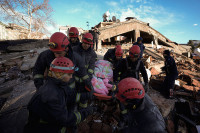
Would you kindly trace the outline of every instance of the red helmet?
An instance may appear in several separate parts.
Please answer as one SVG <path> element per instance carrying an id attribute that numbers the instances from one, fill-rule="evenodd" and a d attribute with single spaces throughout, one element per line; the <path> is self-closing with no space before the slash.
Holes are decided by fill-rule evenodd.
<path id="1" fill-rule="evenodd" d="M 130 48 L 129 52 L 129 56 L 132 57 L 139 57 L 140 53 L 140 47 L 138 45 L 134 45 Z"/>
<path id="2" fill-rule="evenodd" d="M 85 33 L 83 36 L 82 42 L 85 43 L 91 44 L 92 46 L 93 42 L 93 37 L 91 33 Z"/>
<path id="3" fill-rule="evenodd" d="M 133 78 L 126 78 L 122 80 L 121 80 L 118 85 L 119 90 L 118 91 L 117 95 L 115 96 L 122 102 L 123 102 L 127 99 L 142 99 L 144 97 L 145 93 L 145 91 L 142 85 L 137 79 Z"/>
<path id="4" fill-rule="evenodd" d="M 65 50 L 67 47 L 69 43 L 68 39 L 66 35 L 60 32 L 57 32 L 53 34 L 50 38 L 48 46 L 50 47 L 50 50 L 54 52 L 59 51 L 65 51 Z"/>
<path id="5" fill-rule="evenodd" d="M 115 52 L 115 56 L 122 56 L 123 52 L 122 48 L 121 50 L 121 45 L 117 45 L 116 48 Z"/>
<path id="6" fill-rule="evenodd" d="M 50 70 L 56 72 L 69 73 L 73 73 L 74 71 L 74 65 L 72 61 L 68 58 L 64 57 L 57 57 L 59 58 L 55 58 L 52 62 L 50 66 Z"/>
<path id="7" fill-rule="evenodd" d="M 75 27 L 71 27 L 69 30 L 69 37 L 78 37 L 79 33 L 78 29 Z"/>

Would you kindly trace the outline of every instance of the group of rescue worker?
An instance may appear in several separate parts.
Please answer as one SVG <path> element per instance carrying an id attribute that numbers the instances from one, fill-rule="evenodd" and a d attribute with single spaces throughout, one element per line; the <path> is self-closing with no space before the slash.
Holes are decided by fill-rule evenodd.
<path id="1" fill-rule="evenodd" d="M 94 91 L 91 81 L 97 59 L 97 55 L 93 48 L 94 36 L 90 33 L 85 33 L 82 38 L 81 43 L 78 37 L 79 33 L 76 27 L 71 27 L 69 30 L 69 34 L 68 38 L 64 33 L 57 32 L 52 35 L 49 40 L 49 49 L 40 53 L 34 67 L 33 75 L 36 88 L 36 92 L 28 104 L 29 116 L 28 121 L 24 129 L 24 133 L 67 133 L 71 132 L 73 133 L 77 132 L 77 125 L 97 110 L 97 106 L 88 106 L 88 101 L 92 102 L 96 97 L 93 95 Z M 145 48 L 142 42 L 142 38 L 140 36 L 130 49 L 129 52 L 129 56 L 123 59 L 123 51 L 119 42 L 114 49 L 109 49 L 104 56 L 104 60 L 110 61 L 113 65 L 113 80 L 117 89 L 113 90 L 116 94 L 114 97 L 118 102 L 121 111 L 120 116 L 119 127 L 122 127 L 122 133 L 165 133 L 166 129 L 164 119 L 156 106 L 148 95 L 147 92 L 149 88 L 147 73 L 143 63 L 141 60 Z M 162 69 L 166 71 L 167 75 L 165 81 L 168 93 L 173 89 L 174 82 L 177 77 L 173 75 L 176 68 L 176 65 L 168 50 L 163 53 L 166 60 L 165 65 Z M 144 88 L 140 81 L 139 75 L 140 71 L 144 80 Z M 91 91 L 86 91 L 86 87 Z"/>

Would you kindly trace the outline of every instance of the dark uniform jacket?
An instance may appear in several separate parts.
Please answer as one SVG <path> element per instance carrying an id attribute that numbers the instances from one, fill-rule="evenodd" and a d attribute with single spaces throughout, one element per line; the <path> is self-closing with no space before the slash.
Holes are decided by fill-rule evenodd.
<path id="1" fill-rule="evenodd" d="M 82 61 L 84 61 L 85 66 L 88 73 L 90 77 L 91 79 L 93 74 L 94 73 L 95 63 L 97 59 L 97 55 L 94 50 L 90 47 L 88 50 L 84 50 L 82 47 L 82 46 L 81 42 L 80 44 L 74 47 L 73 46 L 73 51 L 74 51 L 79 54 L 82 58 Z"/>
<path id="2" fill-rule="evenodd" d="M 127 59 L 123 59 L 122 64 L 121 62 L 122 66 L 120 71 L 122 72 L 122 77 L 123 79 L 128 77 L 132 77 L 135 78 L 139 80 L 139 72 L 141 72 L 143 78 L 145 83 L 148 83 L 148 78 L 146 70 L 142 61 L 139 58 L 137 61 L 133 62 L 131 61 L 130 57 L 125 58 Z"/>
<path id="3" fill-rule="evenodd" d="M 38 57 L 33 70 L 34 82 L 35 85 L 37 89 L 41 86 L 42 86 L 43 82 L 44 76 L 43 76 L 46 69 L 46 68 L 49 69 L 50 67 L 51 62 L 55 59 L 55 57 L 54 53 L 50 50 L 46 50 L 41 53 L 40 54 Z M 79 70 L 75 71 L 74 76 L 81 78 L 87 76 L 87 71 L 86 71 L 84 62 L 83 62 L 81 57 L 75 52 L 73 52 L 71 47 L 69 47 L 69 50 L 65 57 L 66 57 L 72 60 L 72 61 L 77 68 Z"/>
<path id="4" fill-rule="evenodd" d="M 165 59 L 165 63 L 164 70 L 166 71 L 166 75 L 168 76 L 171 75 L 172 76 L 173 75 L 178 76 L 178 73 L 176 64 L 174 60 L 171 56 L 167 56 Z"/>
<path id="5" fill-rule="evenodd" d="M 134 111 L 133 109 L 129 110 L 128 111 L 128 127 L 124 128 L 122 131 L 122 133 L 167 133 L 166 130 L 165 123 L 163 118 L 159 110 L 155 104 L 153 102 L 150 97 L 146 94 L 143 100 L 141 105 L 137 108 Z"/>
<path id="6" fill-rule="evenodd" d="M 115 49 L 108 49 L 108 50 L 105 54 L 103 59 L 108 61 L 112 63 L 113 63 L 113 62 L 115 59 L 115 50 L 117 49 L 113 48 Z"/>
<path id="7" fill-rule="evenodd" d="M 114 59 L 113 64 L 113 81 L 115 82 L 119 82 L 122 78 L 121 65 L 122 67 L 122 58 L 118 60 Z"/>
<path id="8" fill-rule="evenodd" d="M 143 52 L 144 54 L 145 47 L 143 43 L 139 44 L 140 43 L 136 42 L 132 45 L 138 45 L 140 48 L 140 52 L 141 50 L 139 59 L 141 59 L 143 56 Z"/>
<path id="9" fill-rule="evenodd" d="M 36 92 L 30 101 L 28 105 L 29 115 L 29 121 L 27 125 L 25 127 L 25 132 L 28 133 L 36 132 L 39 133 L 56 133 L 63 127 L 71 127 L 75 126 L 78 119 L 81 119 L 81 117 L 79 118 L 75 115 L 78 113 L 75 113 L 73 109 L 69 108 L 76 102 L 76 95 L 75 91 L 69 90 L 72 89 L 68 87 L 68 84 L 60 80 L 54 78 L 48 77 L 46 83 L 37 91 Z"/>
<path id="10" fill-rule="evenodd" d="M 70 43 L 69 46 L 70 44 L 72 48 L 81 44 L 80 40 L 79 39 L 78 37 L 77 40 L 75 43 L 70 42 L 72 41 L 70 40 L 69 39 Z"/>

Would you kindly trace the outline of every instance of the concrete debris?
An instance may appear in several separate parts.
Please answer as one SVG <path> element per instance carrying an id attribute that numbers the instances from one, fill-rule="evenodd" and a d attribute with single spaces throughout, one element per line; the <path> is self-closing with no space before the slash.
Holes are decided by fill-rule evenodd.
<path id="1" fill-rule="evenodd" d="M 151 71 L 151 75 L 158 75 L 160 73 L 153 67 L 149 70 Z"/>

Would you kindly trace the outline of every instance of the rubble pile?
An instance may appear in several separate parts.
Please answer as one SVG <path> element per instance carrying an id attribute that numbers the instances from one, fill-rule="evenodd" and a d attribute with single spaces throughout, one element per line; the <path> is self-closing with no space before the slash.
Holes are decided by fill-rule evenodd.
<path id="1" fill-rule="evenodd" d="M 1 108 L 6 100 L 10 95 L 10 94 L 14 88 L 15 87 L 25 81 L 32 79 L 32 69 L 38 56 L 42 51 L 46 50 L 45 46 L 47 46 L 48 41 L 46 40 L 42 40 L 44 41 L 40 41 L 34 42 L 21 44 L 13 46 L 8 46 L 6 50 L 3 49 L 0 55 L 0 108 Z M 8 53 L 5 51 L 9 51 L 9 53 Z"/>
<path id="2" fill-rule="evenodd" d="M 144 52 L 143 61 L 147 69 L 149 69 L 151 73 L 150 83 L 151 87 L 148 93 L 161 112 L 164 118 L 168 118 L 170 116 L 176 105 L 177 99 L 183 99 L 195 106 L 191 106 L 196 109 L 197 114 L 200 109 L 195 103 L 190 101 L 198 101 L 200 93 L 200 65 L 195 63 L 192 59 L 174 52 L 173 55 L 176 61 L 179 73 L 178 79 L 176 80 L 175 91 L 175 99 L 166 99 L 161 93 L 162 85 L 165 76 L 162 72 L 160 68 L 164 66 L 164 59 L 162 56 L 163 51 L 168 48 L 162 47 L 159 49 L 150 48 L 147 44 Z M 47 43 L 45 40 L 40 46 L 36 46 L 32 43 L 26 46 L 20 45 L 17 47 L 8 47 L 9 51 L 13 51 L 10 53 L 1 53 L 0 56 L 0 109 L 2 106 L 1 113 L 7 110 L 14 109 L 19 105 L 22 107 L 27 103 L 22 102 L 21 98 L 28 94 L 29 94 L 29 100 L 34 91 L 35 88 L 33 84 L 31 72 L 35 62 L 39 54 L 48 48 L 44 47 Z M 94 129 L 95 131 L 99 126 L 99 132 L 110 132 L 115 128 L 117 124 L 112 117 L 106 117 L 112 114 L 105 114 L 109 112 L 104 112 L 103 116 L 100 114 L 96 114 L 88 118 L 85 123 L 82 123 L 78 126 L 82 127 L 79 129 L 85 129 L 78 132 Z M 102 59 L 107 50 L 116 46 L 114 45 L 110 45 L 108 46 L 104 45 L 103 48 L 96 51 L 98 59 Z M 123 44 L 122 48 L 124 51 L 124 59 L 129 53 L 128 51 L 132 44 Z M 167 119 L 169 129 L 173 126 L 174 122 L 172 119 Z M 27 87 L 31 88 L 31 90 L 25 88 Z M 102 118 L 105 116 L 106 120 Z M 109 119 L 106 123 L 105 121 Z M 91 124 L 91 120 L 93 123 Z"/>

